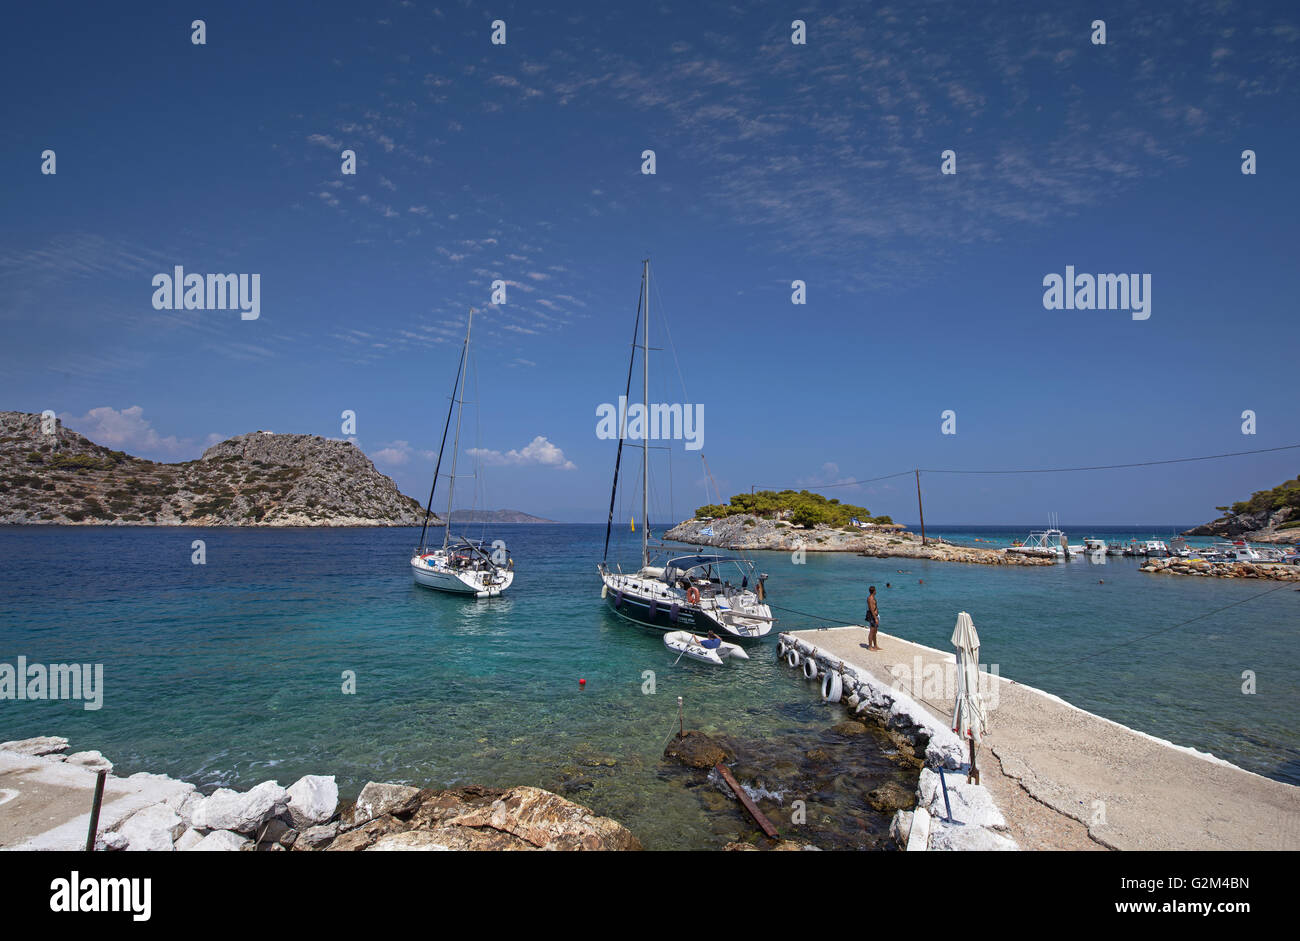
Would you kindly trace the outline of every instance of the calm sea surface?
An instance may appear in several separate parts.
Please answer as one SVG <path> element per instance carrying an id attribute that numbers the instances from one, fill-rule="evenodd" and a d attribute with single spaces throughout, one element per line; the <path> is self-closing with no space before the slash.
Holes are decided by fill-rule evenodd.
<path id="1" fill-rule="evenodd" d="M 845 716 L 775 662 L 773 643 L 752 650 L 753 660 L 719 669 L 672 657 L 656 635 L 632 627 L 605 611 L 595 570 L 605 534 L 599 525 L 492 526 L 484 534 L 507 539 L 518 566 L 509 595 L 489 601 L 464 600 L 411 585 L 407 559 L 417 534 L 399 529 L 0 528 L 0 661 L 104 663 L 105 708 L 86 712 L 79 703 L 0 701 L 0 740 L 43 734 L 66 735 L 75 749 L 100 749 L 125 773 L 159 771 L 204 785 L 246 787 L 272 777 L 286 785 L 304 773 L 336 773 L 346 797 L 370 779 L 430 785 L 530 783 L 560 791 L 629 825 L 651 848 L 706 848 L 754 832 L 743 816 L 699 775 L 661 764 L 660 753 L 677 725 L 677 696 L 684 697 L 686 725 L 729 737 L 741 753 L 742 780 L 755 787 L 776 819 L 794 798 L 809 801 L 811 826 L 826 846 L 880 846 L 889 817 L 862 810 L 861 792 L 890 779 L 908 781 L 877 734 L 850 740 L 829 730 Z M 867 584 L 877 584 L 884 631 L 946 650 L 957 612 L 970 611 L 982 637 L 982 659 L 1008 675 L 1137 729 L 1221 756 L 1262 774 L 1300 785 L 1300 668 L 1296 648 L 1300 593 L 1282 583 L 1143 575 L 1130 558 L 1017 569 L 810 553 L 805 565 L 772 552 L 752 554 L 765 572 L 781 630 L 861 621 Z M 968 544 L 1023 537 L 1024 532 L 971 527 L 930 530 Z M 1170 534 L 1073 527 L 1070 536 L 1168 538 Z M 632 565 L 639 537 L 623 529 L 610 556 Z M 190 563 L 194 539 L 206 541 L 206 565 Z M 356 671 L 356 695 L 342 694 L 343 671 Z M 1243 671 L 1255 671 L 1257 693 L 1242 694 Z M 1184 627 L 1175 626 L 1236 602 L 1243 602 Z M 645 694 L 646 671 L 654 671 L 654 694 Z"/>

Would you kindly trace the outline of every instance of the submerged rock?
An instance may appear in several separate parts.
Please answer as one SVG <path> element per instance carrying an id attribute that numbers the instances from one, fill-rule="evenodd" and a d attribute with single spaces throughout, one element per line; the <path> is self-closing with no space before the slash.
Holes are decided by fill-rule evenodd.
<path id="1" fill-rule="evenodd" d="M 909 809 L 915 805 L 916 801 L 915 792 L 896 782 L 891 781 L 868 792 L 867 797 L 868 804 L 877 811 L 886 812 Z"/>
<path id="2" fill-rule="evenodd" d="M 694 730 L 689 730 L 683 735 L 674 736 L 664 751 L 664 757 L 674 759 L 690 767 L 703 769 L 710 768 L 721 762 L 734 760 L 735 756 L 733 752 L 721 743 L 702 732 Z"/>

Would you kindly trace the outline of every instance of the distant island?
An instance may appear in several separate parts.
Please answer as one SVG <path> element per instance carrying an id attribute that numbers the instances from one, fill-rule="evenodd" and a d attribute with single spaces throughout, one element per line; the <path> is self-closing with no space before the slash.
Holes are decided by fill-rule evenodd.
<path id="1" fill-rule="evenodd" d="M 44 433 L 41 414 L 0 411 L 0 524 L 160 525 L 213 526 L 421 526 L 425 507 L 404 494 L 353 443 L 310 435 L 255 432 L 234 437 L 208 448 L 200 459 L 173 464 L 153 462 L 98 445 L 54 420 L 53 434 Z"/>
<path id="2" fill-rule="evenodd" d="M 1186 536 L 1237 538 L 1258 542 L 1281 543 L 1300 543 L 1300 475 L 1269 490 L 1257 491 L 1247 500 L 1215 508 L 1225 515 L 1213 521 L 1184 532 Z"/>
<path id="3" fill-rule="evenodd" d="M 454 510 L 449 514 L 453 523 L 490 523 L 513 524 L 550 524 L 556 521 L 537 517 L 514 509 L 502 509 L 498 510 Z"/>
<path id="4" fill-rule="evenodd" d="M 921 536 L 892 521 L 890 516 L 871 516 L 868 509 L 805 491 L 776 491 L 736 494 L 726 505 L 706 505 L 697 509 L 695 517 L 680 523 L 663 534 L 666 540 L 734 550 L 765 550 L 819 552 L 849 552 L 880 558 L 898 557 L 994 565 L 1052 565 L 1052 560 L 980 548 L 956 546 L 931 536 L 923 543 Z"/>

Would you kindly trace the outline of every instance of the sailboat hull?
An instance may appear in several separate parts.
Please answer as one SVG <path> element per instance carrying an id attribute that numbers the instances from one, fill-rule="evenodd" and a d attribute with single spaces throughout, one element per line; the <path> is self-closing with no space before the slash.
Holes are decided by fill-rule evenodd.
<path id="1" fill-rule="evenodd" d="M 771 621 L 749 621 L 731 614 L 727 620 L 722 620 L 707 608 L 692 604 L 679 597 L 647 597 L 637 591 L 621 588 L 620 575 L 603 575 L 604 586 L 603 596 L 606 606 L 620 618 L 647 628 L 669 632 L 688 630 L 704 633 L 712 631 L 723 637 L 744 640 L 760 640 L 772 631 Z"/>
<path id="2" fill-rule="evenodd" d="M 462 571 L 452 570 L 437 563 L 432 556 L 418 556 L 411 559 L 411 567 L 415 583 L 425 587 L 449 593 L 479 597 L 495 597 L 507 589 L 513 582 L 514 572 L 507 569 Z"/>

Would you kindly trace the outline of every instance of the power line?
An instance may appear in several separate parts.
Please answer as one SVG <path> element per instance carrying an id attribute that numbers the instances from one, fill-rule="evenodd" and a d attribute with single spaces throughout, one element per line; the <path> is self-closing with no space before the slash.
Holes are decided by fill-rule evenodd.
<path id="1" fill-rule="evenodd" d="M 1233 452 L 1204 456 L 1175 459 L 1157 460 L 1120 464 L 1059 468 L 1008 470 L 962 470 L 920 469 L 925 473 L 948 474 L 970 474 L 1009 475 L 1043 473 L 1057 473 L 1128 468 L 1185 463 L 1281 451 L 1300 448 L 1300 444 L 1286 446 Z"/>
<path id="2" fill-rule="evenodd" d="M 922 473 L 964 475 L 1006 475 L 1062 473 L 1142 467 L 1186 463 L 1299 449 L 1300 443 L 1286 446 L 1230 452 L 1218 454 L 1174 459 L 1155 460 L 1116 464 L 1073 467 L 1005 470 L 919 469 Z M 815 485 L 801 485 L 801 489 L 812 489 L 819 490 L 859 485 L 914 474 L 914 469 L 870 478 Z M 791 490 L 795 487 L 785 487 L 781 490 Z M 779 488 L 769 487 L 764 489 L 775 490 Z"/>

